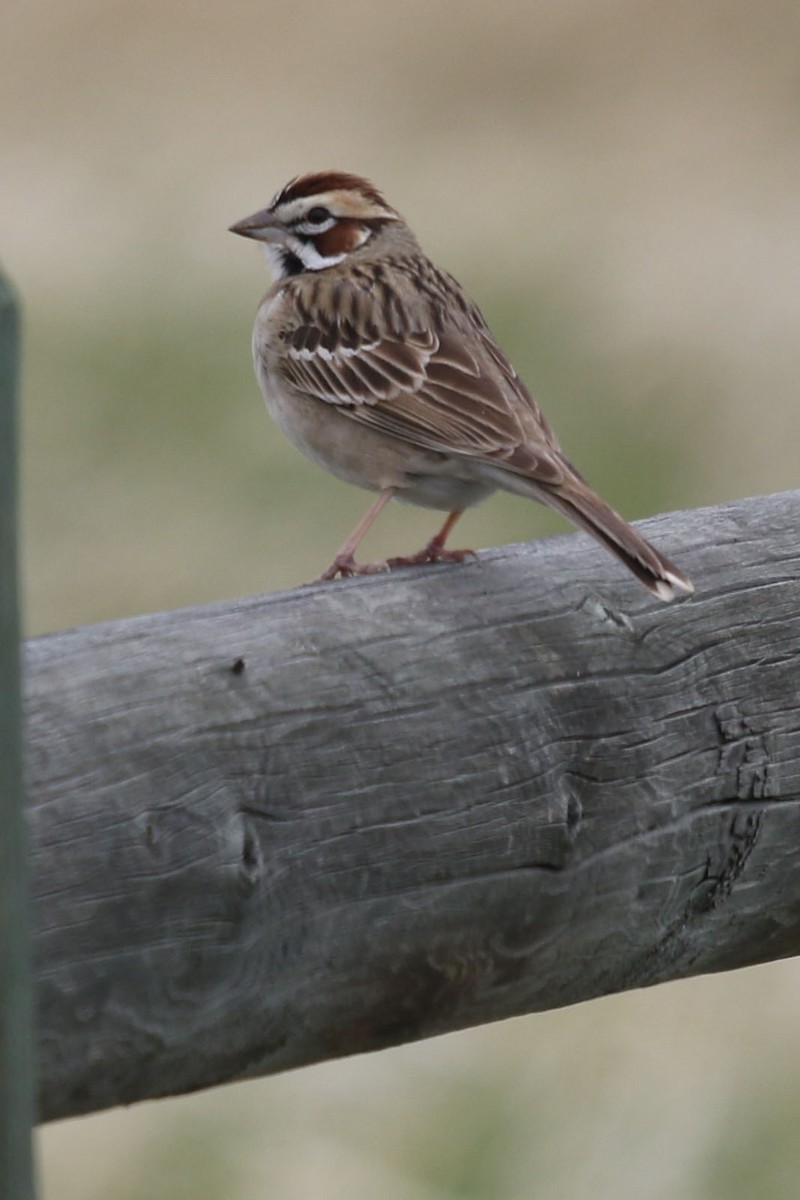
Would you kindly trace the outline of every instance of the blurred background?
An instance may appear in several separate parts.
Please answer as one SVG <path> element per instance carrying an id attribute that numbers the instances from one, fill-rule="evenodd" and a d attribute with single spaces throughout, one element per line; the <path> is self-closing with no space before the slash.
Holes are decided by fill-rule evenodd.
<path id="1" fill-rule="evenodd" d="M 296 173 L 338 166 L 371 176 L 406 217 L 431 255 L 472 293 L 584 473 L 630 518 L 796 486 L 800 295 L 800 8 L 791 0 L 674 0 L 477 0 L 193 2 L 183 0 L 6 0 L 0 44 L 1 259 L 25 300 L 24 557 L 28 633 L 296 585 L 319 574 L 369 499 L 304 462 L 269 424 L 252 374 L 249 344 L 253 313 L 269 279 L 257 249 L 225 232 Z M 653 1200 L 796 1196 L 800 1165 L 800 972 L 794 962 L 614 998 L 297 1073 L 55 1125 L 40 1135 L 43 1192 L 47 1200 L 249 1200 L 254 1197 L 440 1200 L 457 1197 Z M 462 521 L 463 543 L 482 547 L 565 530 L 556 517 L 521 500 L 497 496 Z M 382 517 L 365 550 L 374 556 L 416 550 L 433 532 L 432 514 L 397 506 Z"/>

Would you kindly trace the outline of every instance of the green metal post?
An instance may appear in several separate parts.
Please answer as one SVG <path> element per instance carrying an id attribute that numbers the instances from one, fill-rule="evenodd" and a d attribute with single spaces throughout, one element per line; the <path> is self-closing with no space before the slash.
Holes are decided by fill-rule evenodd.
<path id="1" fill-rule="evenodd" d="M 23 821 L 22 742 L 20 687 L 20 639 L 17 561 L 17 438 L 16 405 L 19 324 L 17 302 L 7 282 L 0 274 L 0 1195 L 5 1200 L 33 1200 L 35 1192 L 32 1143 L 35 1102 L 35 1074 L 33 1040 L 33 1005 L 30 960 L 30 937 L 25 839 Z"/>

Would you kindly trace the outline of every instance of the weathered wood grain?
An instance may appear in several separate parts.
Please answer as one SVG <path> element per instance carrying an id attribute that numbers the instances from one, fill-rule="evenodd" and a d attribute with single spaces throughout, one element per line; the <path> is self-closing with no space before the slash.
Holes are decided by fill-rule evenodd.
<path id="1" fill-rule="evenodd" d="M 664 607 L 581 534 L 487 552 L 476 563 L 418 570 L 68 631 L 32 641 L 27 649 L 30 824 L 33 852 L 43 1115 L 52 1118 L 250 1076 L 701 972 L 722 970 L 800 952 L 800 491 L 648 520 L 642 527 L 696 582 L 694 598 Z"/>

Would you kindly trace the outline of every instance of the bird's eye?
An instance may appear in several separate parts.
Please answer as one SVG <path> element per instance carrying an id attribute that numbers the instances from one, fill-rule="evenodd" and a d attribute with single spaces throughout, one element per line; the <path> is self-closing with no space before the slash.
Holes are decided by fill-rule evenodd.
<path id="1" fill-rule="evenodd" d="M 314 206 L 308 211 L 306 219 L 309 223 L 316 225 L 321 224 L 328 220 L 331 216 L 330 210 L 322 206 Z"/>

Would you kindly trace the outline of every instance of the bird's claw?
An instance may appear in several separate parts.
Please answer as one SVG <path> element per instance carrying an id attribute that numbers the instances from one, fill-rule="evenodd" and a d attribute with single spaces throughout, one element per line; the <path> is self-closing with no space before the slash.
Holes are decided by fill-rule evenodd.
<path id="1" fill-rule="evenodd" d="M 357 563 L 352 555 L 338 555 L 333 563 L 322 573 L 317 582 L 331 581 L 340 578 L 344 579 L 359 575 L 371 575 L 386 572 L 389 568 L 387 561 L 380 561 L 369 563 Z"/>
<path id="2" fill-rule="evenodd" d="M 387 561 L 387 566 L 390 570 L 403 567 L 441 563 L 460 563 L 469 558 L 477 559 L 476 553 L 473 549 L 452 550 L 436 545 L 432 542 L 415 554 L 390 558 Z"/>

